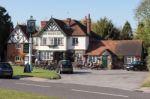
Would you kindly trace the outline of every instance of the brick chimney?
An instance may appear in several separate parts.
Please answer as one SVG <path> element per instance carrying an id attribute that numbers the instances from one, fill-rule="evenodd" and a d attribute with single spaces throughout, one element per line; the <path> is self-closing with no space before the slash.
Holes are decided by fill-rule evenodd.
<path id="1" fill-rule="evenodd" d="M 84 21 L 83 19 L 83 23 L 86 27 L 87 25 L 87 17 L 86 15 Z"/>
<path id="2" fill-rule="evenodd" d="M 71 24 L 71 18 L 67 18 L 66 21 L 68 26 L 72 25 Z"/>
<path id="3" fill-rule="evenodd" d="M 87 32 L 90 36 L 91 28 L 91 21 L 90 14 L 88 14 L 87 23 Z"/>
<path id="4" fill-rule="evenodd" d="M 45 27 L 48 22 L 49 21 L 41 21 L 41 29 L 43 29 Z"/>

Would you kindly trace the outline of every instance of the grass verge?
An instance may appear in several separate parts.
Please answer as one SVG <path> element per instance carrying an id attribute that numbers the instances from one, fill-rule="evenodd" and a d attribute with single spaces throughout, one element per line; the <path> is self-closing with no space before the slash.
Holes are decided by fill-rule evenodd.
<path id="1" fill-rule="evenodd" d="M 41 78 L 54 79 L 60 79 L 60 75 L 54 71 L 45 70 L 40 68 L 33 68 L 33 69 L 32 73 L 24 73 L 24 67 L 18 66 L 13 66 L 14 76 L 20 76 L 27 77 L 25 76 L 30 77 L 37 77 Z"/>
<path id="2" fill-rule="evenodd" d="M 149 73 L 146 79 L 145 79 L 143 84 L 142 87 L 150 87 L 150 71 Z"/>
<path id="3" fill-rule="evenodd" d="M 59 99 L 59 98 L 44 96 L 39 95 L 28 93 L 20 92 L 13 90 L 0 89 L 0 99 Z"/>

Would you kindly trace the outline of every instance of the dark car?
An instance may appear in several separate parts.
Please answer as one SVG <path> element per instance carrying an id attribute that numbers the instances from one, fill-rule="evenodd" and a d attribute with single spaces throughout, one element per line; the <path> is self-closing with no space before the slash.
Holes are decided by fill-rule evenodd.
<path id="1" fill-rule="evenodd" d="M 147 70 L 147 68 L 145 62 L 139 61 L 136 62 L 131 63 L 133 64 L 127 64 L 126 66 L 126 70 L 129 70 L 127 71 L 131 70 L 135 71 L 140 70 L 138 71 Z"/>
<path id="2" fill-rule="evenodd" d="M 59 60 L 57 72 L 62 73 L 73 73 L 73 68 L 72 64 L 70 60 L 61 60 L 60 62 Z"/>
<path id="3" fill-rule="evenodd" d="M 8 63 L 0 63 L 0 77 L 7 77 L 12 78 L 13 76 L 13 70 L 10 64 Z"/>

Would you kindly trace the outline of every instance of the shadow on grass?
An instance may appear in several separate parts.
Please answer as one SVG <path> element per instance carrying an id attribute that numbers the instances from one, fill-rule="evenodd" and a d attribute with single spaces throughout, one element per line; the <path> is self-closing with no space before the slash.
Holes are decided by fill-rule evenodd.
<path id="1" fill-rule="evenodd" d="M 22 78 L 32 77 L 34 76 L 26 75 L 17 75 L 15 76 L 11 77 L 13 78 L 7 77 L 0 77 L 0 79 L 8 79 L 12 80 L 13 79 L 14 80 L 18 80 Z"/>
<path id="2" fill-rule="evenodd" d="M 12 79 L 17 80 L 21 79 L 22 78 L 34 77 L 35 76 L 25 75 L 16 75 L 15 77 L 14 75 Z"/>
<path id="3" fill-rule="evenodd" d="M 32 73 L 44 73 L 42 72 L 35 72 L 35 71 Z"/>

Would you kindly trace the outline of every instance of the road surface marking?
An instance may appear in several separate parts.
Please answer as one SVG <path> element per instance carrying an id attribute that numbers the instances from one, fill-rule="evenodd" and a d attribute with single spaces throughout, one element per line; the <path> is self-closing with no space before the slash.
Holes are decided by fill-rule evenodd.
<path id="1" fill-rule="evenodd" d="M 47 88 L 52 86 L 47 86 L 34 84 L 21 83 L 16 83 L 16 84 L 21 85 L 32 86 L 43 87 Z"/>
<path id="2" fill-rule="evenodd" d="M 82 90 L 72 89 L 72 91 L 80 92 L 89 93 L 99 94 L 112 96 L 121 97 L 128 98 L 130 96 L 116 94 L 103 93 L 99 92 L 88 91 Z"/>

